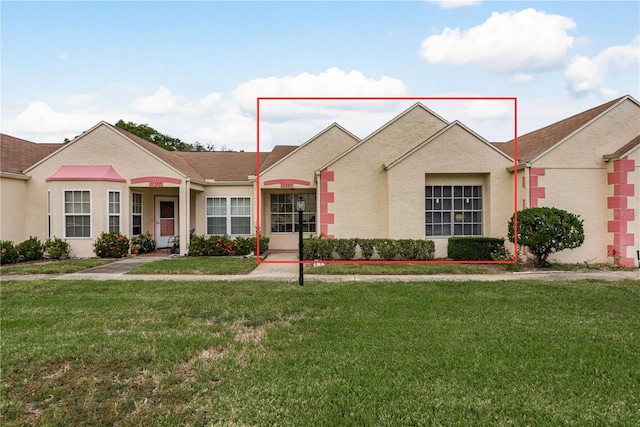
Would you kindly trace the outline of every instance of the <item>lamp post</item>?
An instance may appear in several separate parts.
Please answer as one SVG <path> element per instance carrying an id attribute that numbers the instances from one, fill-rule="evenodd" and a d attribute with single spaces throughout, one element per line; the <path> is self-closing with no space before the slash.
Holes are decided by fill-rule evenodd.
<path id="1" fill-rule="evenodd" d="M 304 199 L 302 195 L 299 195 L 296 204 L 296 209 L 298 213 L 298 220 L 299 242 L 299 286 L 304 286 L 303 267 L 303 232 L 302 228 L 303 222 L 303 213 L 306 207 Z"/>

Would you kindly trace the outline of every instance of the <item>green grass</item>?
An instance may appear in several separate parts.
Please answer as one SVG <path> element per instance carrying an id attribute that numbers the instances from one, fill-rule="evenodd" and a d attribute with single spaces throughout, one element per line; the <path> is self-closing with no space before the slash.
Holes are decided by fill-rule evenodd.
<path id="1" fill-rule="evenodd" d="M 53 425 L 281 425 L 296 426 L 341 425 L 636 425 L 640 424 L 640 287 L 638 281 L 504 282 L 374 282 L 311 283 L 304 287 L 282 282 L 73 281 L 4 281 L 0 301 L 2 325 L 0 425 Z"/>
<path id="2" fill-rule="evenodd" d="M 22 263 L 10 265 L 3 265 L 0 269 L 1 275 L 16 275 L 39 274 L 69 274 L 106 264 L 115 261 L 115 259 L 108 259 L 96 258 L 94 259 L 75 259 L 56 261 L 47 261 L 28 263 Z"/>
<path id="3" fill-rule="evenodd" d="M 485 266 L 468 264 L 381 264 L 327 264 L 323 266 L 315 267 L 312 266 L 305 269 L 305 274 L 332 275 L 423 275 L 446 274 L 488 274 L 496 271 Z"/>
<path id="4" fill-rule="evenodd" d="M 134 268 L 130 271 L 130 274 L 183 274 L 208 275 L 247 274 L 253 270 L 257 265 L 255 258 L 227 257 L 181 257 L 172 259 L 164 259 L 141 265 Z"/>

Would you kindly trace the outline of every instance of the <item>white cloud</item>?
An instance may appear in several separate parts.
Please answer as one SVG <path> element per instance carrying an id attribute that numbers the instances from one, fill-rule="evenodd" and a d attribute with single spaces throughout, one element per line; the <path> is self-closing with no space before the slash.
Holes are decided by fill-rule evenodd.
<path id="1" fill-rule="evenodd" d="M 605 96 L 609 96 L 614 92 L 604 87 L 604 83 L 607 75 L 611 72 L 628 68 L 634 65 L 637 66 L 640 58 L 640 35 L 628 44 L 623 46 L 613 46 L 604 50 L 594 57 L 590 58 L 585 56 L 577 55 L 566 70 L 565 75 L 569 89 L 576 94 L 584 94 L 594 91 L 598 91 Z"/>
<path id="2" fill-rule="evenodd" d="M 361 72 L 354 70 L 347 72 L 334 67 L 319 74 L 302 73 L 295 76 L 259 78 L 239 85 L 233 93 L 233 97 L 244 109 L 255 109 L 256 98 L 261 97 L 389 97 L 406 95 L 407 89 L 402 81 L 390 77 L 384 76 L 377 80 L 365 77 Z"/>
<path id="3" fill-rule="evenodd" d="M 526 73 L 518 73 L 511 76 L 511 81 L 514 83 L 527 83 L 533 81 L 534 78 L 533 75 Z"/>
<path id="4" fill-rule="evenodd" d="M 428 37 L 421 44 L 420 54 L 432 64 L 447 64 L 457 66 L 468 64 L 476 64 L 485 69 L 501 73 L 510 73 L 540 71 L 562 67 L 564 64 L 568 48 L 572 47 L 574 40 L 567 32 L 577 27 L 572 19 L 559 15 L 552 15 L 530 8 L 519 12 L 492 13 L 491 17 L 482 24 L 465 30 L 445 28 L 441 34 Z"/>
<path id="5" fill-rule="evenodd" d="M 442 8 L 455 8 L 473 6 L 477 6 L 483 2 L 480 0 L 425 0 L 429 3 L 433 3 L 436 4 Z"/>
<path id="6" fill-rule="evenodd" d="M 162 85 L 152 96 L 139 96 L 133 101 L 132 105 L 134 109 L 143 113 L 162 114 L 177 111 L 184 102 L 184 98 L 180 96 L 176 96 L 171 93 L 170 89 Z"/>
<path id="7" fill-rule="evenodd" d="M 59 112 L 54 110 L 46 103 L 42 101 L 35 101 L 30 103 L 26 109 L 19 114 L 14 119 L 10 119 L 3 123 L 3 132 L 16 135 L 23 135 L 22 138 L 39 142 L 61 142 L 66 138 L 71 138 L 94 125 L 100 121 L 100 116 L 85 110 L 79 110 L 68 112 Z"/>

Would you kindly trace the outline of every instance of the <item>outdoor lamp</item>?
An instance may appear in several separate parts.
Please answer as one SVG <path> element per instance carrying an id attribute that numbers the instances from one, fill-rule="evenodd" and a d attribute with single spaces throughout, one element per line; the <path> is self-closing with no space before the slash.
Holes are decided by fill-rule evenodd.
<path id="1" fill-rule="evenodd" d="M 298 220 L 299 242 L 299 286 L 304 286 L 303 269 L 303 232 L 302 228 L 303 222 L 303 213 L 306 207 L 305 201 L 302 195 L 299 195 L 296 204 L 296 209 L 298 212 Z"/>
<path id="2" fill-rule="evenodd" d="M 299 212 L 304 212 L 306 208 L 306 204 L 304 199 L 302 195 L 299 195 L 296 204 L 296 210 Z"/>

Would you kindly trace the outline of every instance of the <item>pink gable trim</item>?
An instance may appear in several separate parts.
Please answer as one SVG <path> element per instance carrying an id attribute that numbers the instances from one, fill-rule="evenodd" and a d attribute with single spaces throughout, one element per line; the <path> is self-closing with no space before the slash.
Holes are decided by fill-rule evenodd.
<path id="1" fill-rule="evenodd" d="M 177 184 L 181 184 L 183 180 L 176 178 L 167 177 L 159 176 L 147 176 L 145 177 L 131 178 L 131 184 L 148 183 L 152 186 L 161 186 L 166 183 Z"/>
<path id="2" fill-rule="evenodd" d="M 273 180 L 264 181 L 262 184 L 266 186 L 271 185 L 280 185 L 280 188 L 293 188 L 295 185 L 310 186 L 310 181 L 301 180 L 297 179 L 275 179 Z"/>
<path id="3" fill-rule="evenodd" d="M 55 173 L 46 179 L 46 181 L 101 181 L 126 182 L 126 179 L 117 173 L 112 165 L 62 165 Z"/>

